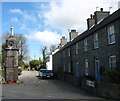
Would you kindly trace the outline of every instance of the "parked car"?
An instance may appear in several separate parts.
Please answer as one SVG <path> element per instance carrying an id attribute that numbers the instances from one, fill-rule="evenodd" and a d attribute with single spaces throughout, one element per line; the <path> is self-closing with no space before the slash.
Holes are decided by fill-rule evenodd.
<path id="1" fill-rule="evenodd" d="M 18 75 L 21 75 L 22 73 L 22 67 L 18 67 Z"/>
<path id="2" fill-rule="evenodd" d="M 38 76 L 41 76 L 41 74 L 44 70 L 48 70 L 46 69 L 40 69 L 38 72 Z"/>
<path id="3" fill-rule="evenodd" d="M 40 70 L 39 75 L 41 78 L 52 78 L 53 77 L 53 73 L 52 70 L 50 70 L 44 69 L 45 70 L 41 69 L 43 70 Z"/>

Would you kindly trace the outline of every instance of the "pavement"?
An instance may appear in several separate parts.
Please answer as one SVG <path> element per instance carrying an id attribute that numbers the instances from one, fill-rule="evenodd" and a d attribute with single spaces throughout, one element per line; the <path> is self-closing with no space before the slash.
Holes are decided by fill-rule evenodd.
<path id="1" fill-rule="evenodd" d="M 24 83 L 18 84 L 3 84 L 2 87 L 2 99 L 96 99 L 94 100 L 102 99 L 102 98 L 94 96 L 86 92 L 79 87 L 77 87 L 68 83 L 66 83 L 66 82 L 53 79 L 41 79 L 38 77 L 36 76 L 38 76 L 38 72 L 36 71 L 23 71 L 21 76 L 19 76 L 19 80 L 23 82 Z"/>

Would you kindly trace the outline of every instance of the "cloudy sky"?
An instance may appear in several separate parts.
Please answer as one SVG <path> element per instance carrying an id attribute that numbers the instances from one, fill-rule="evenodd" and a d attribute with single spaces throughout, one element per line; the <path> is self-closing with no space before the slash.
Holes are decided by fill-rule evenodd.
<path id="1" fill-rule="evenodd" d="M 63 35 L 64 36 L 68 38 L 68 29 L 75 29 L 80 33 L 84 32 L 87 28 L 86 19 L 97 10 L 101 10 L 99 9 L 102 8 L 106 11 L 110 11 L 111 14 L 118 9 L 118 1 L 120 0 L 2 0 L 2 34 L 4 34 L 9 31 L 11 25 L 15 26 L 14 27 L 14 32 L 17 34 L 22 34 L 26 36 L 27 38 L 27 43 L 29 47 L 29 55 L 32 59 L 36 58 L 37 59 L 41 56 L 41 52 L 40 52 L 42 47 L 45 46 L 49 47 L 51 45 L 56 45 L 60 43 L 60 39 Z M 108 8 L 113 7 L 110 9 Z"/>

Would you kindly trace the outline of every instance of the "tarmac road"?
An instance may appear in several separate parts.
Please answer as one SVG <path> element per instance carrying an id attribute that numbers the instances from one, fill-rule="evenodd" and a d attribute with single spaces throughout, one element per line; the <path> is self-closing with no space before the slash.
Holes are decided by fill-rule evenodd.
<path id="1" fill-rule="evenodd" d="M 2 98 L 5 99 L 101 99 L 103 98 L 96 97 L 88 93 L 87 93 L 80 88 L 81 87 L 76 87 L 70 84 L 63 81 L 60 81 L 52 79 L 40 79 L 36 76 L 39 74 L 35 71 L 23 71 L 21 76 L 19 76 L 19 80 L 23 81 L 23 83 L 19 84 L 3 84 L 2 87 Z"/>

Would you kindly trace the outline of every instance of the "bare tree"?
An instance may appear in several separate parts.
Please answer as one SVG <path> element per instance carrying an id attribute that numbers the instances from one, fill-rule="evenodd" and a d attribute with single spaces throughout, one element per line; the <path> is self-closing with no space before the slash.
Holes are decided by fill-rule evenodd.
<path id="1" fill-rule="evenodd" d="M 19 50 L 19 55 L 20 59 L 25 61 L 29 58 L 28 53 L 28 47 L 27 42 L 27 38 L 21 34 L 17 34 L 16 37 Z"/>
<path id="2" fill-rule="evenodd" d="M 47 48 L 45 46 L 43 49 L 42 47 L 42 52 L 43 58 L 42 63 L 43 61 L 43 66 L 46 67 L 46 59 L 47 61 L 46 50 Z"/>
<path id="3" fill-rule="evenodd" d="M 51 45 L 49 49 L 49 54 L 52 54 L 53 50 L 54 52 L 56 48 L 56 45 Z"/>

